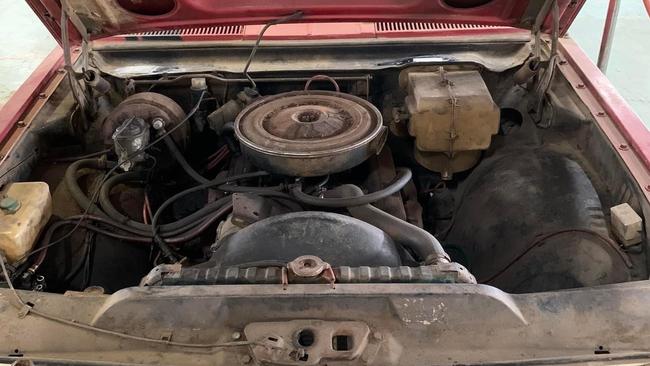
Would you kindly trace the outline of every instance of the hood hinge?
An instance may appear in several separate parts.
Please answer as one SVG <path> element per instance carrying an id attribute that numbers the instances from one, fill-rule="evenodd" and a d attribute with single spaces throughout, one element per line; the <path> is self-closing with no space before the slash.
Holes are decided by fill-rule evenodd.
<path id="1" fill-rule="evenodd" d="M 82 38 L 82 42 L 89 42 L 89 35 L 87 30 L 85 26 L 72 7 L 69 5 L 68 0 L 61 0 L 61 10 L 65 13 L 67 17 L 72 23 Z"/>

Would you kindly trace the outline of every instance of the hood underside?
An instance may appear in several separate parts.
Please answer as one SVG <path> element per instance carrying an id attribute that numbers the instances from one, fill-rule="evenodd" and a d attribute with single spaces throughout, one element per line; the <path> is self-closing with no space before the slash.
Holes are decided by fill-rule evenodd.
<path id="1" fill-rule="evenodd" d="M 227 25 L 261 24 L 301 10 L 303 16 L 295 22 L 419 22 L 464 23 L 501 26 L 508 26 L 531 29 L 537 16 L 545 7 L 546 0 L 334 0 L 323 1 L 319 0 L 306 1 L 284 0 L 269 1 L 253 0 L 32 0 L 26 0 L 57 39 L 60 39 L 60 22 L 62 5 L 67 9 L 72 23 L 78 31 L 71 34 L 71 39 L 74 44 L 83 37 L 94 39 L 120 34 L 158 30 Z M 557 0 L 560 10 L 560 32 L 564 33 L 582 6 L 585 0 Z M 550 28 L 550 20 L 546 19 L 541 30 L 546 31 Z"/>

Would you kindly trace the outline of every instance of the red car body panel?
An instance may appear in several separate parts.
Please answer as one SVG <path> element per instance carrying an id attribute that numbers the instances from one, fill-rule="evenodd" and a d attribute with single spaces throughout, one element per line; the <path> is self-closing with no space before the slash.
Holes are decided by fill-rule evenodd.
<path id="1" fill-rule="evenodd" d="M 650 132 L 642 120 L 632 109 L 606 77 L 577 44 L 573 39 L 563 37 L 560 41 L 559 49 L 564 61 L 560 63 L 559 69 L 572 84 L 574 89 L 594 116 L 597 123 L 609 139 L 643 190 L 646 199 L 650 200 Z"/>
<path id="2" fill-rule="evenodd" d="M 39 96 L 56 74 L 63 64 L 63 53 L 61 47 L 56 47 L 44 60 L 30 76 L 3 106 L 0 110 L 0 147 L 4 150 L 8 137 L 14 128 L 18 123 L 25 116 L 32 105 L 38 100 Z M 4 161 L 4 156 L 0 155 L 0 162 Z"/>
<path id="3" fill-rule="evenodd" d="M 127 0 L 68 0 L 74 17 L 85 26 L 89 39 L 97 39 L 112 35 L 157 30 L 229 25 L 261 24 L 301 10 L 303 16 L 295 22 L 313 23 L 320 22 L 432 22 L 459 24 L 474 24 L 531 28 L 539 11 L 546 0 L 494 0 L 490 1 L 474 0 L 412 0 L 406 1 L 384 0 L 354 0 L 300 1 L 286 0 L 267 1 L 255 0 L 158 0 L 154 2 Z M 56 39 L 60 39 L 61 4 L 59 0 L 26 0 Z M 560 33 L 565 33 L 586 0 L 558 0 L 560 11 Z M 548 16 L 541 29 L 549 31 L 552 25 Z M 71 42 L 79 42 L 80 34 L 71 31 Z"/>

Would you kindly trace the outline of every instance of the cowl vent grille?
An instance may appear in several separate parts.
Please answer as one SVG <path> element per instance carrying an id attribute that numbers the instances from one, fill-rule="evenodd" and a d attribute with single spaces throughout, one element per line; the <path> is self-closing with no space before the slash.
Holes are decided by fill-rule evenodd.
<path id="1" fill-rule="evenodd" d="M 214 27 L 191 28 L 185 29 L 166 30 L 156 31 L 152 31 L 133 34 L 130 36 L 149 37 L 177 37 L 190 36 L 188 37 L 197 36 L 239 36 L 243 34 L 244 30 L 244 26 L 216 26 Z"/>
<path id="2" fill-rule="evenodd" d="M 514 27 L 470 24 L 431 22 L 370 22 L 366 23 L 333 23 L 311 24 L 282 24 L 274 26 L 271 32 L 265 35 L 266 40 L 325 39 L 413 37 L 468 35 L 482 36 L 486 30 L 496 31 L 492 34 L 498 34 L 522 32 L 528 34 L 529 32 Z M 233 25 L 229 26 L 219 26 L 179 29 L 150 31 L 118 36 L 114 36 L 129 41 L 179 41 L 242 41 L 247 40 L 252 42 L 256 39 L 262 26 L 256 25 Z"/>
<path id="3" fill-rule="evenodd" d="M 492 26 L 486 25 L 466 24 L 444 23 L 420 22 L 379 22 L 375 24 L 375 30 L 377 33 L 398 32 L 402 32 L 406 31 L 415 32 L 419 31 L 428 32 L 442 30 L 453 30 L 492 29 L 507 28 L 509 27 Z"/>

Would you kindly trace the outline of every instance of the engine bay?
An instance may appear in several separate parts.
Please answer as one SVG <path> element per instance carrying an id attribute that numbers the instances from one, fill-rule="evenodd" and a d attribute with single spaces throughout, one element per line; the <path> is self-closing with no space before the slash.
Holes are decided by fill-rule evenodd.
<path id="1" fill-rule="evenodd" d="M 485 283 L 515 294 L 619 283 L 647 277 L 645 246 L 616 237 L 609 208 L 626 202 L 635 212 L 641 213 L 640 202 L 632 195 L 631 178 L 582 109 L 574 103 L 565 81 L 557 79 L 549 93 L 557 98 L 532 107 L 537 95 L 516 80 L 516 70 L 493 72 L 474 64 L 415 66 L 369 73 L 301 73 L 257 77 L 250 88 L 246 79 L 228 79 L 214 74 L 182 74 L 157 78 L 120 79 L 89 69 L 84 80 L 88 92 L 82 94 L 94 113 L 61 107 L 71 100 L 70 88 L 61 84 L 57 108 L 51 110 L 57 121 L 32 128 L 31 137 L 21 144 L 21 155 L 38 148 L 38 155 L 14 173 L 14 181 L 35 182 L 25 187 L 24 198 L 50 190 L 39 206 L 32 206 L 6 181 L 3 197 L 22 202 L 24 207 L 38 207 L 42 230 L 20 233 L 26 243 L 8 258 L 15 287 L 47 292 L 98 291 L 107 294 L 132 286 L 268 284 L 288 287 L 291 283 Z M 603 171 L 620 171 L 616 180 Z"/>

